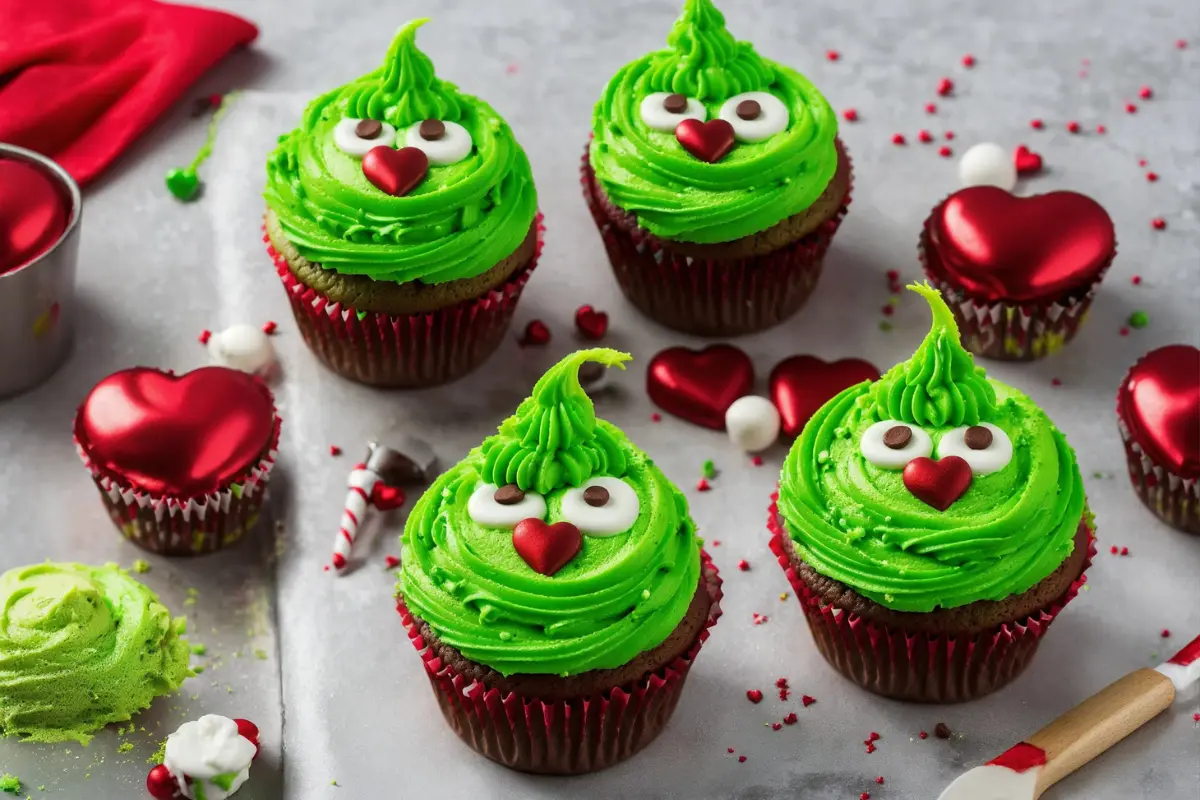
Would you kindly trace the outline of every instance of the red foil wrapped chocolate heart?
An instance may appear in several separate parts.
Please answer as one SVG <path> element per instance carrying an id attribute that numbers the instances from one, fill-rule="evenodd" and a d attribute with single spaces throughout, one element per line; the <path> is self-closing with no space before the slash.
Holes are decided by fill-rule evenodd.
<path id="1" fill-rule="evenodd" d="M 1055 298 L 1065 292 L 1085 289 L 1101 277 L 1116 252 L 1115 232 L 1109 215 L 1097 202 L 1079 193 L 1060 191 L 1020 199 L 997 187 L 977 186 L 957 191 L 938 206 L 926 223 L 925 264 L 933 275 L 979 300 L 1028 302 Z"/>
<path id="2" fill-rule="evenodd" d="M 861 359 L 844 359 L 830 363 L 811 355 L 790 356 L 772 370 L 769 380 L 770 398 L 780 412 L 782 432 L 789 437 L 797 436 L 814 413 L 826 402 L 842 391 L 865 380 L 877 380 L 881 374 L 875 366 Z"/>
<path id="3" fill-rule="evenodd" d="M 957 455 L 935 460 L 925 457 L 915 458 L 905 466 L 902 476 L 904 484 L 913 495 L 923 502 L 940 511 L 944 511 L 966 492 L 972 480 L 972 471 L 967 461 Z"/>
<path id="4" fill-rule="evenodd" d="M 1132 439 L 1150 459 L 1170 472 L 1184 479 L 1200 479 L 1200 349 L 1187 345 L 1179 344 L 1159 348 L 1147 354 L 1131 369 L 1118 394 L 1118 413 L 1129 430 Z"/>
<path id="5" fill-rule="evenodd" d="M 515 526 L 512 536 L 514 547 L 523 560 L 535 571 L 551 577 L 574 558 L 582 548 L 582 537 L 578 528 L 569 522 L 561 521 L 551 525 L 538 518 L 529 518 L 522 521 Z"/>
<path id="6" fill-rule="evenodd" d="M 705 122 L 695 119 L 685 119 L 676 127 L 675 134 L 682 147 L 699 160 L 714 164 L 725 156 L 735 145 L 735 133 L 731 124 L 723 119 L 715 119 Z"/>
<path id="7" fill-rule="evenodd" d="M 78 411 L 75 422 L 75 437 L 93 468 L 124 485 L 159 496 L 189 498 L 222 491 L 242 477 L 265 456 L 275 436 L 275 415 L 272 395 L 260 379 L 225 367 L 207 367 L 179 376 L 148 368 L 127 369 L 108 376 L 93 388 Z"/>
<path id="8" fill-rule="evenodd" d="M 398 197 L 406 195 L 422 181 L 428 173 L 429 165 L 428 158 L 424 151 L 414 147 L 405 147 L 397 150 L 387 146 L 378 146 L 369 151 L 363 158 L 361 167 L 366 178 L 377 188 L 389 195 Z"/>
<path id="9" fill-rule="evenodd" d="M 653 357 L 647 370 L 647 391 L 652 401 L 665 411 L 695 424 L 718 430 L 725 429 L 725 413 L 735 400 L 750 393 L 753 389 L 754 375 L 753 365 L 748 355 L 737 347 L 717 343 L 699 352 L 682 347 L 667 348 Z"/>

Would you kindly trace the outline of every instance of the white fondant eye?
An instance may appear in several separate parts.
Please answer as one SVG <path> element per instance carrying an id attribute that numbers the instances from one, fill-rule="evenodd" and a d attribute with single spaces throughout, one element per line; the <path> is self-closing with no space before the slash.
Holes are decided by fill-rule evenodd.
<path id="1" fill-rule="evenodd" d="M 431 164 L 442 166 L 453 164 L 466 158 L 471 152 L 474 145 L 470 133 L 460 124 L 450 121 L 428 119 L 410 127 L 405 134 L 405 145 L 422 150 Z"/>
<path id="2" fill-rule="evenodd" d="M 914 459 L 930 456 L 933 451 L 933 443 L 929 434 L 919 427 L 894 420 L 886 420 L 874 424 L 865 431 L 860 442 L 860 451 L 869 462 L 877 466 L 889 469 L 901 469 Z"/>
<path id="3" fill-rule="evenodd" d="M 762 141 L 786 129 L 790 120 L 788 109 L 783 102 L 770 93 L 755 91 L 737 95 L 724 102 L 718 116 L 730 123 L 734 130 L 737 140 L 750 143 Z"/>
<path id="4" fill-rule="evenodd" d="M 640 112 L 643 122 L 652 129 L 667 132 L 674 132 L 679 123 L 686 119 L 695 119 L 702 122 L 707 118 L 707 110 L 699 100 L 675 93 L 657 92 L 649 95 L 641 101 Z"/>
<path id="5" fill-rule="evenodd" d="M 342 152 L 355 157 L 361 157 L 377 146 L 392 146 L 396 137 L 396 129 L 388 123 L 375 120 L 364 120 L 352 118 L 344 118 L 336 125 L 333 132 L 334 143 Z"/>
<path id="6" fill-rule="evenodd" d="M 502 528 L 513 528 L 524 519 L 533 518 L 544 519 L 547 512 L 546 501 L 542 495 L 532 492 L 524 492 L 514 484 L 498 487 L 496 485 L 483 483 L 476 488 L 468 501 L 468 515 L 474 522 L 485 527 Z"/>
<path id="7" fill-rule="evenodd" d="M 574 525 L 583 533 L 593 536 L 612 536 L 629 530 L 638 518 L 640 502 L 635 490 L 621 479 L 610 477 L 593 477 L 577 488 L 571 489 L 564 493 L 561 506 L 561 517 Z"/>
<path id="8" fill-rule="evenodd" d="M 999 471 L 1011 462 L 1013 454 L 1013 446 L 1010 437 L 1000 428 L 989 423 L 981 423 L 980 425 L 956 428 L 944 434 L 938 442 L 938 457 L 958 456 L 967 461 L 973 473 L 979 475 Z"/>

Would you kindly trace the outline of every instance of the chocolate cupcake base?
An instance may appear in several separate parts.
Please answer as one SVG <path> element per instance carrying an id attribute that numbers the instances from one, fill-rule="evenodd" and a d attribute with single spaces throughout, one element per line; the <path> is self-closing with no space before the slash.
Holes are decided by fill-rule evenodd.
<path id="1" fill-rule="evenodd" d="M 1085 572 L 1095 554 L 1094 536 L 1086 521 L 1081 522 L 1074 553 L 1059 571 L 1013 601 L 1013 609 L 1035 600 L 1045 600 L 1002 621 L 1005 603 L 984 603 L 949 613 L 909 614 L 880 609 L 876 619 L 827 601 L 828 594 L 805 580 L 815 571 L 796 556 L 777 512 L 777 494 L 772 496 L 769 512 L 770 547 L 785 572 L 799 600 L 818 650 L 836 671 L 863 688 L 889 698 L 913 702 L 944 703 L 970 701 L 1000 689 L 1021 674 L 1032 659 L 1047 628 L 1086 581 Z M 874 606 L 844 586 L 843 598 L 852 596 Z M 1060 582 L 1068 586 L 1063 592 L 1047 591 Z"/>
<path id="2" fill-rule="evenodd" d="M 545 676 L 524 676 L 509 685 L 486 669 L 449 654 L 439 646 L 426 641 L 422 622 L 411 615 L 401 598 L 396 606 L 412 643 L 421 656 L 436 699 L 449 725 L 468 746 L 490 759 L 515 770 L 540 774 L 571 775 L 595 772 L 625 760 L 653 741 L 667 724 L 683 690 L 690 667 L 720 614 L 721 580 L 707 553 L 702 552 L 702 591 L 708 597 L 707 613 L 694 640 L 669 662 L 636 679 L 601 686 L 592 676 L 622 673 L 621 669 L 577 676 L 583 680 L 565 685 L 581 687 L 584 693 L 565 696 L 558 690 L 539 691 L 538 686 L 553 687 L 556 681 Z"/>
<path id="3" fill-rule="evenodd" d="M 830 186 L 845 191 L 832 212 L 809 232 L 797 236 L 791 232 L 810 222 L 798 215 L 757 236 L 722 245 L 692 245 L 659 239 L 638 225 L 636 217 L 613 205 L 596 181 L 586 147 L 581 166 L 583 194 L 602 237 L 616 279 L 628 300 L 653 321 L 683 333 L 706 336 L 732 336 L 752 333 L 775 326 L 795 314 L 811 295 L 822 270 L 823 258 L 851 202 L 852 164 L 840 140 L 836 141 L 840 164 Z"/>

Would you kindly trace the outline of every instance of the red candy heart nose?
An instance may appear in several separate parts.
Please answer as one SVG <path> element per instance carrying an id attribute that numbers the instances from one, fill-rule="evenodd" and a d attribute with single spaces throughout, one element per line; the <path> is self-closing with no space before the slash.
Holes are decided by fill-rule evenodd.
<path id="1" fill-rule="evenodd" d="M 732 125 L 724 119 L 715 119 L 704 122 L 694 119 L 685 119 L 676 127 L 675 134 L 677 139 L 686 150 L 698 159 L 710 163 L 715 163 L 725 156 L 735 145 L 735 134 Z"/>
<path id="2" fill-rule="evenodd" d="M 937 461 L 924 457 L 915 458 L 907 464 L 903 472 L 903 483 L 916 498 L 940 511 L 944 511 L 965 493 L 972 481 L 972 472 L 970 466 L 963 458 L 956 456 L 948 456 Z"/>
<path id="3" fill-rule="evenodd" d="M 549 525 L 537 518 L 527 518 L 516 525 L 513 532 L 513 544 L 521 558 L 534 570 L 544 575 L 550 576 L 556 573 L 578 554 L 582 546 L 582 537 L 578 528 L 572 524 L 564 521 Z"/>
<path id="4" fill-rule="evenodd" d="M 376 146 L 363 157 L 361 167 L 366 178 L 377 188 L 391 196 L 404 196 L 419 184 L 427 174 L 429 167 L 428 157 L 421 149 L 412 147 L 405 147 L 397 150 L 387 146 Z"/>
<path id="5" fill-rule="evenodd" d="M 239 735 L 246 739 L 255 745 L 256 751 L 254 758 L 258 758 L 259 748 L 259 730 L 255 724 L 248 720 L 239 718 L 234 720 L 238 730 Z"/>
<path id="6" fill-rule="evenodd" d="M 150 795 L 157 800 L 179 800 L 182 796 L 178 789 L 178 785 L 165 766 L 160 764 L 154 767 L 149 773 L 146 780 L 146 788 Z"/>

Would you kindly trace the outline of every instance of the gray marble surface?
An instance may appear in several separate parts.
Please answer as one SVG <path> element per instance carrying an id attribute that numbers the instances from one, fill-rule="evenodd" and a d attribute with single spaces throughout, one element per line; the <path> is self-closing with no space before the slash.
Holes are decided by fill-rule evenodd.
<path id="1" fill-rule="evenodd" d="M 983 762 L 1125 672 L 1149 664 L 1200 631 L 1200 541 L 1174 533 L 1140 506 L 1123 476 L 1123 456 L 1112 413 L 1114 391 L 1125 370 L 1144 350 L 1174 341 L 1200 342 L 1200 223 L 1197 219 L 1200 11 L 1185 2 L 942 3 L 725 0 L 731 30 L 810 76 L 838 109 L 857 108 L 861 121 L 841 128 L 858 170 L 854 202 L 809 308 L 775 331 L 741 340 L 762 377 L 785 355 L 861 356 L 885 367 L 909 355 L 928 325 L 923 302 L 903 298 L 888 333 L 878 328 L 888 268 L 916 278 L 916 231 L 932 204 L 956 187 L 954 163 L 915 141 L 918 129 L 953 133 L 956 153 L 979 140 L 1028 144 L 1046 157 L 1047 173 L 1022 183 L 1022 194 L 1068 187 L 1096 196 L 1116 220 L 1121 251 L 1080 338 L 1059 356 L 1030 365 L 996 365 L 992 374 L 1025 390 L 1056 419 L 1078 451 L 1103 548 L 1084 593 L 1063 613 L 1027 674 L 995 696 L 955 708 L 904 705 L 867 695 L 835 675 L 815 652 L 785 580 L 766 549 L 765 506 L 785 451 L 778 446 L 754 469 L 721 436 L 668 418 L 655 426 L 641 383 L 649 356 L 671 343 L 702 344 L 655 327 L 621 301 L 577 188 L 576 168 L 594 98 L 617 66 L 661 43 L 678 7 L 674 1 L 433 0 L 380 5 L 325 0 L 212 0 L 261 24 L 262 37 L 208 76 L 193 94 L 251 88 L 229 117 L 205 173 L 209 191 L 196 205 L 177 205 L 161 184 L 165 169 L 189 161 L 204 133 L 183 102 L 87 193 L 80 272 L 81 335 L 63 372 L 35 392 L 0 404 L 0 569 L 48 558 L 129 563 L 142 554 L 115 535 L 69 440 L 71 413 L 92 383 L 115 369 L 140 364 L 187 370 L 206 362 L 198 331 L 275 319 L 284 375 L 276 390 L 285 420 L 281 464 L 272 485 L 273 526 L 226 554 L 198 560 L 155 560 L 146 580 L 210 647 L 206 672 L 138 719 L 133 752 L 121 753 L 113 730 L 85 749 L 0 743 L 0 769 L 19 774 L 35 797 L 135 798 L 156 741 L 185 719 L 210 711 L 250 717 L 262 726 L 265 755 L 241 795 L 249 800 L 419 797 L 742 798 L 930 798 L 964 768 Z M 430 440 L 447 463 L 460 457 L 512 409 L 544 369 L 573 346 L 571 312 L 585 301 L 610 312 L 609 344 L 631 350 L 638 359 L 599 412 L 628 431 L 683 486 L 692 486 L 708 457 L 723 471 L 710 493 L 688 492 L 699 525 L 726 580 L 725 615 L 698 661 L 672 725 L 644 754 L 603 774 L 565 781 L 512 774 L 470 753 L 440 720 L 420 664 L 393 611 L 385 555 L 395 553 L 404 510 L 377 521 L 361 546 L 361 567 L 338 580 L 325 571 L 349 467 L 368 438 L 397 426 Z M 305 98 L 375 67 L 398 24 L 420 14 L 435 18 L 419 37 L 443 76 L 486 98 L 508 119 L 531 155 L 548 228 L 546 252 L 516 318 L 547 320 L 556 339 L 540 351 L 506 343 L 485 369 L 450 387 L 408 394 L 384 393 L 344 382 L 323 370 L 303 348 L 258 236 L 262 161 L 275 135 L 293 125 Z M 1193 695 L 1045 796 L 1052 798 L 1200 798 L 1200 703 Z M 1121 322 L 1136 308 L 1150 313 L 1151 326 L 1121 338 Z M 795 699 L 780 704 L 771 687 L 780 675 L 790 679 Z M 956 732 L 950 741 L 917 738 L 939 721 Z M 775 733 L 767 725 L 793 709 L 801 722 Z M 933 96 L 942 75 L 956 79 L 954 98 Z M 883 735 L 873 755 L 861 745 L 870 730 Z M 751 706 L 747 688 L 761 688 L 769 699 Z M 1154 87 L 1153 101 L 1135 98 L 1141 85 Z M 890 144 L 894 131 L 908 135 L 907 148 Z M 1127 558 L 1108 555 L 1111 544 L 1129 547 Z M 1081 136 L 1063 130 L 1071 118 L 1084 126 Z M 1138 158 L 1162 177 L 1149 184 Z M 971 71 L 959 64 L 968 51 L 979 60 Z M 803 692 L 819 701 L 801 709 Z"/>

